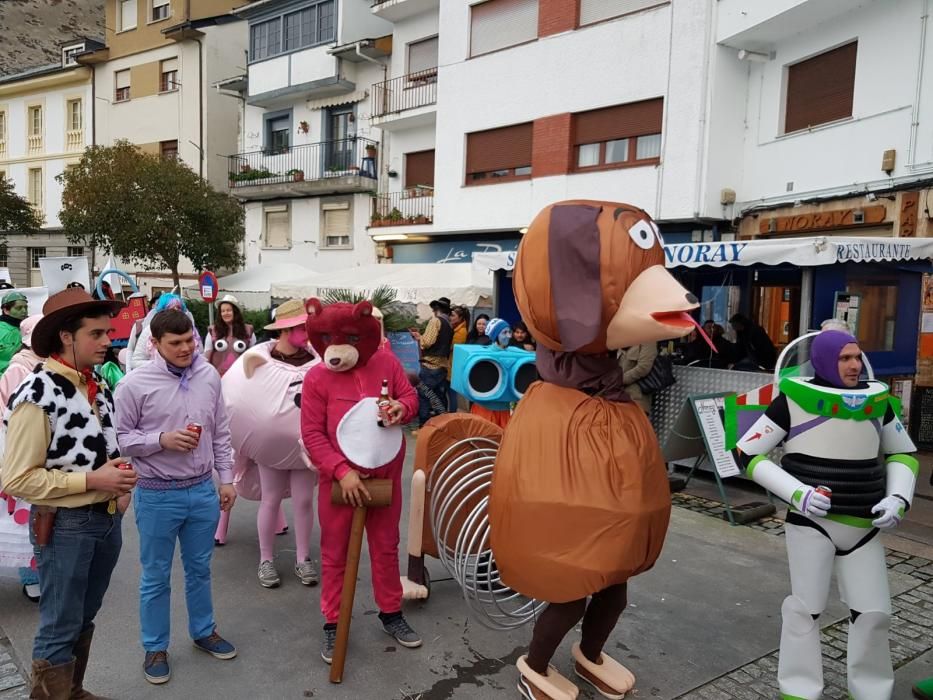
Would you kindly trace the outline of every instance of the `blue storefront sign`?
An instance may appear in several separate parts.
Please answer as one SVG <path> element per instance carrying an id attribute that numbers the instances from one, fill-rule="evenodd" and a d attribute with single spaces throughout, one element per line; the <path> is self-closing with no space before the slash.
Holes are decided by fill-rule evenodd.
<path id="1" fill-rule="evenodd" d="M 491 240 L 439 241 L 425 243 L 397 244 L 393 246 L 393 263 L 402 263 L 470 263 L 474 254 L 481 253 L 513 252 L 517 250 L 520 239 Z"/>

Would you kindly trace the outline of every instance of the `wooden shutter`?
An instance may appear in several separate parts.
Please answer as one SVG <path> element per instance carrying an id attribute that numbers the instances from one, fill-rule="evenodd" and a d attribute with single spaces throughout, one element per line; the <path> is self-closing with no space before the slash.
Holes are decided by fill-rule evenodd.
<path id="1" fill-rule="evenodd" d="M 536 39 L 538 31 L 538 0 L 488 0 L 471 6 L 471 22 L 470 55 L 475 56 Z"/>
<path id="2" fill-rule="evenodd" d="M 581 26 L 620 16 L 667 3 L 669 0 L 580 0 L 580 19 L 579 23 Z"/>
<path id="3" fill-rule="evenodd" d="M 435 69 L 436 69 L 438 64 L 438 37 L 431 38 L 411 43 L 408 47 L 408 74 Z"/>
<path id="4" fill-rule="evenodd" d="M 405 188 L 421 185 L 434 186 L 435 150 L 418 152 L 405 154 Z"/>
<path id="5" fill-rule="evenodd" d="M 574 145 L 587 144 L 651 134 L 661 133 L 663 110 L 663 98 L 642 101 L 584 112 L 574 115 Z"/>
<path id="6" fill-rule="evenodd" d="M 467 134 L 467 173 L 487 172 L 503 169 L 530 166 L 532 161 L 532 140 L 533 124 L 527 123 Z"/>
<path id="7" fill-rule="evenodd" d="M 130 70 L 123 70 L 115 72 L 115 84 L 117 89 L 126 88 L 130 87 Z"/>
<path id="8" fill-rule="evenodd" d="M 324 247 L 333 246 L 349 246 L 352 224 L 350 202 L 333 202 L 323 204 L 323 243 Z"/>
<path id="9" fill-rule="evenodd" d="M 788 70 L 785 122 L 785 133 L 791 132 L 852 116 L 857 48 L 857 42 L 853 42 L 790 66 Z"/>
<path id="10" fill-rule="evenodd" d="M 289 214 L 287 205 L 278 205 L 276 206 L 269 206 L 264 208 L 265 226 L 265 246 L 271 248 L 287 248 L 290 244 L 290 225 Z"/>

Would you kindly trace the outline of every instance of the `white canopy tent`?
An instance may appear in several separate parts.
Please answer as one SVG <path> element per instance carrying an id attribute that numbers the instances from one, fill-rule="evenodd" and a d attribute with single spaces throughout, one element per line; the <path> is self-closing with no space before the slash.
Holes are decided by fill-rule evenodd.
<path id="1" fill-rule="evenodd" d="M 271 303 L 271 289 L 274 284 L 291 282 L 297 280 L 305 280 L 316 274 L 307 268 L 293 263 L 259 265 L 218 279 L 219 290 L 218 299 L 227 293 L 235 295 L 244 308 L 257 309 L 268 308 Z M 185 296 L 191 298 L 200 298 L 197 283 L 185 288 Z"/>
<path id="2" fill-rule="evenodd" d="M 730 265 L 749 266 L 755 264 L 777 265 L 784 263 L 802 267 L 810 267 L 849 262 L 885 262 L 933 259 L 933 238 L 840 237 L 834 236 L 815 236 L 815 237 L 743 240 L 699 243 L 665 244 L 666 268 L 696 268 L 704 266 L 719 267 Z M 508 253 L 482 253 L 474 255 L 474 264 L 492 270 L 511 270 L 514 266 L 516 252 Z"/>
<path id="3" fill-rule="evenodd" d="M 476 269 L 469 263 L 419 263 L 415 264 L 372 264 L 354 267 L 323 274 L 311 273 L 304 279 L 272 284 L 271 295 L 276 298 L 305 298 L 322 295 L 327 291 L 337 289 L 366 290 L 371 291 L 380 286 L 387 285 L 397 290 L 399 302 L 417 305 L 419 315 L 426 316 L 429 312 L 428 303 L 443 296 L 451 299 L 453 303 L 469 306 L 488 305 L 492 292 L 492 278 L 489 270 Z"/>

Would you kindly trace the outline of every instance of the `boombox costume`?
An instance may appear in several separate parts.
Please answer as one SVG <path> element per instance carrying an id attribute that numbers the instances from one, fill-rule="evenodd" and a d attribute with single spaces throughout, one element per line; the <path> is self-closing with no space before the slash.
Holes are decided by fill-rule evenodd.
<path id="1" fill-rule="evenodd" d="M 884 383 L 864 381 L 847 389 L 839 375 L 839 358 L 843 348 L 858 341 L 847 333 L 831 330 L 816 335 L 810 349 L 815 378 L 785 377 L 779 384 L 780 393 L 763 414 L 739 440 L 737 445 L 748 476 L 790 505 L 785 528 L 792 591 L 782 604 L 782 628 L 778 677 L 782 699 L 819 700 L 823 690 L 819 618 L 826 606 L 835 562 L 841 595 L 850 610 L 847 657 L 849 694 L 853 700 L 883 700 L 892 697 L 894 678 L 888 643 L 888 631 L 891 609 L 883 544 L 877 536 L 879 529 L 896 528 L 912 501 L 918 469 L 914 446 L 897 414 L 897 404 Z M 767 456 L 782 442 L 785 450 L 780 467 Z M 828 498 L 818 486 L 832 489 Z"/>

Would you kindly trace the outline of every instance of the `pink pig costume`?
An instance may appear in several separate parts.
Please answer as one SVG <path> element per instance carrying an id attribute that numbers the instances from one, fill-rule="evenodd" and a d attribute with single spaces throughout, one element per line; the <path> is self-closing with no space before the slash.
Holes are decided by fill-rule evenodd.
<path id="1" fill-rule="evenodd" d="M 236 455 L 234 469 L 236 490 L 241 497 L 261 501 L 257 521 L 261 562 L 273 561 L 277 519 L 282 499 L 291 495 L 294 513 L 297 563 L 310 558 L 310 540 L 314 517 L 313 495 L 318 476 L 306 454 L 300 438 L 300 410 L 302 382 L 310 369 L 319 362 L 319 358 L 297 367 L 275 359 L 270 355 L 276 341 L 256 345 L 243 354 L 223 376 L 222 385 L 231 428 L 232 442 Z"/>

